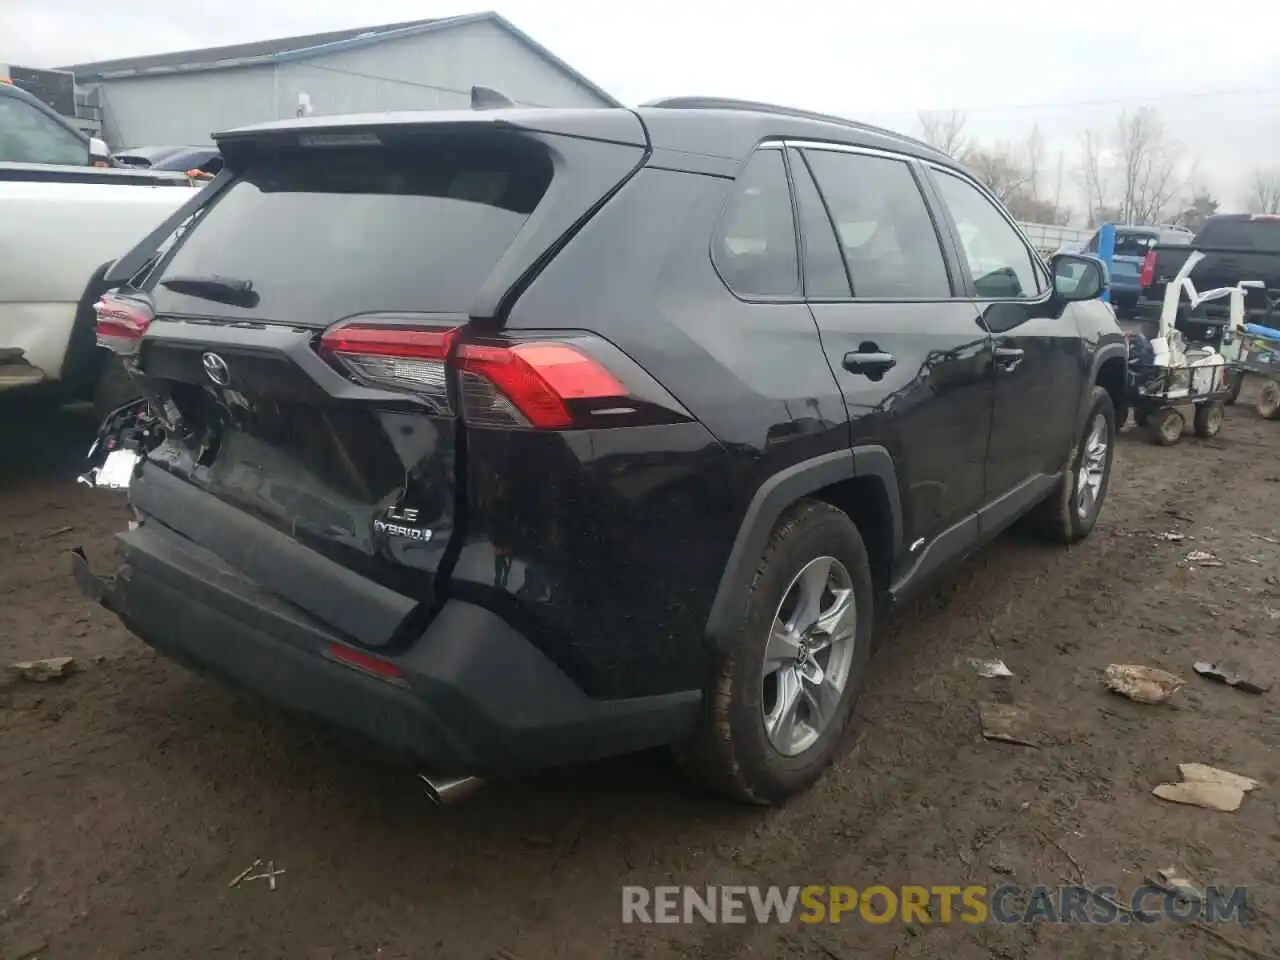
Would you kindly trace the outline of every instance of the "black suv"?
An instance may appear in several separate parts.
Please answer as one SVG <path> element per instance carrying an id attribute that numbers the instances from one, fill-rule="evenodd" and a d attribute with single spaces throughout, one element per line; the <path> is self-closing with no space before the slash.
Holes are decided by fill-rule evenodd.
<path id="1" fill-rule="evenodd" d="M 150 399 L 123 416 L 143 439 L 128 493 L 139 522 L 121 535 L 115 575 L 93 577 L 82 553 L 75 558 L 79 584 L 158 650 L 360 734 L 416 764 L 438 788 L 666 744 L 712 786 L 743 800 L 771 804 L 812 783 L 837 753 L 867 671 L 875 615 L 1027 513 L 1063 543 L 1089 534 L 1106 493 L 1127 362 L 1122 334 L 1101 294 L 1106 274 L 1097 260 L 1063 254 L 1047 269 L 994 197 L 952 160 L 916 141 L 862 124 L 760 104 L 686 98 L 633 109 L 508 109 L 309 118 L 229 132 L 217 138 L 227 169 L 112 269 L 115 291 L 99 302 L 99 341 L 123 356 Z"/>

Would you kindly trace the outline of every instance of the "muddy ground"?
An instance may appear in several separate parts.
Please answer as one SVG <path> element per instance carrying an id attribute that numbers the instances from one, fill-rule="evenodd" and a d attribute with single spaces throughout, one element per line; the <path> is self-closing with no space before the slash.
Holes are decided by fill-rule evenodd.
<path id="1" fill-rule="evenodd" d="M 61 684 L 0 686 L 0 958 L 486 958 L 503 949 L 522 959 L 624 957 L 999 958 L 1280 956 L 1280 826 L 1279 690 L 1255 697 L 1196 678 L 1192 661 L 1229 655 L 1280 678 L 1280 545 L 1258 537 L 1280 538 L 1280 423 L 1260 422 L 1246 405 L 1234 409 L 1219 440 L 1155 449 L 1129 429 L 1122 437 L 1108 504 L 1093 538 L 1066 552 L 1010 534 L 939 583 L 889 627 L 848 757 L 811 793 L 776 812 L 730 807 L 685 785 L 662 755 L 634 757 L 491 789 L 458 808 L 431 808 L 405 772 L 374 761 L 324 730 L 168 664 L 74 592 L 66 552 L 78 544 L 100 559 L 128 515 L 120 500 L 72 482 L 91 424 L 77 413 L 22 419 L 0 438 L 0 667 L 21 658 L 74 655 L 84 668 Z M 837 926 L 622 926 L 621 884 L 889 884 L 1109 883 L 1126 891 L 1172 862 L 1200 883 L 1249 884 L 1248 923 L 1205 930 L 1171 924 L 1094 927 L 842 923 Z M 1264 781 L 1235 814 L 1168 805 L 1149 793 L 1191 759 L 1231 769 Z M 1039 749 L 982 740 L 974 703 L 997 692 L 967 661 L 996 654 L 1016 672 L 1011 697 L 1032 712 Z M 1104 691 L 1099 676 L 1108 662 L 1154 664 L 1188 678 L 1175 707 L 1139 706 Z M 230 880 L 258 857 L 284 870 L 274 892 L 262 880 L 231 889 Z M 1181 561 L 1190 549 L 1212 551 L 1225 565 L 1198 569 Z M 1172 530 L 1192 538 L 1178 544 L 1157 537 Z"/>

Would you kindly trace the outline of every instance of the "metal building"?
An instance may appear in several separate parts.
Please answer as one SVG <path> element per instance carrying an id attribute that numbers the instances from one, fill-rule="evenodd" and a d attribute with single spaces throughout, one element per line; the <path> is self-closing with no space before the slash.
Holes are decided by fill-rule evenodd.
<path id="1" fill-rule="evenodd" d="M 520 105 L 561 107 L 618 105 L 613 98 L 495 12 L 431 20 L 423 20 L 183 52 L 81 64 L 61 68 L 75 74 L 80 97 L 100 112 L 102 135 L 113 149 L 147 145 L 199 145 L 209 143 L 212 132 L 248 124 L 296 116 L 408 109 L 466 108 L 473 84 L 495 88 Z"/>

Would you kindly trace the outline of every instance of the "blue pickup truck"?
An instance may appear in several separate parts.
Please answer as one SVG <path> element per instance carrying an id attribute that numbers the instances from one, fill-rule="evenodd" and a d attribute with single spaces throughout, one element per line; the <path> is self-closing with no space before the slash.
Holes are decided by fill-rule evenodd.
<path id="1" fill-rule="evenodd" d="M 1140 279 L 1144 259 L 1149 251 L 1158 244 L 1164 246 L 1186 246 L 1195 237 L 1192 231 L 1183 227 L 1170 225 L 1154 225 L 1144 226 L 1126 225 L 1117 227 L 1114 253 L 1110 271 L 1110 300 L 1117 311 L 1132 312 L 1136 309 L 1142 290 Z M 1099 235 L 1096 231 L 1091 238 L 1078 252 L 1097 255 L 1099 247 Z"/>

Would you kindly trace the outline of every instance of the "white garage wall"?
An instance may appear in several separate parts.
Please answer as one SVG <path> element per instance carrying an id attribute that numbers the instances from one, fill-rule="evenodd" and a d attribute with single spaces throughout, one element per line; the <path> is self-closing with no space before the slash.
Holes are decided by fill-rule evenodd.
<path id="1" fill-rule="evenodd" d="M 397 110 L 466 108 L 472 84 L 496 88 L 520 104 L 561 107 L 598 107 L 606 104 L 599 96 L 494 22 L 478 22 L 394 40 L 385 40 L 316 57 L 251 67 L 107 80 L 102 83 L 106 139 L 113 150 L 127 146 L 209 143 L 212 132 L 297 115 L 300 94 L 307 94 L 315 115 Z"/>
<path id="2" fill-rule="evenodd" d="M 211 134 L 217 130 L 275 119 L 272 69 L 259 67 L 105 81 L 102 85 L 104 137 L 112 149 L 149 145 L 198 145 L 211 143 Z"/>

